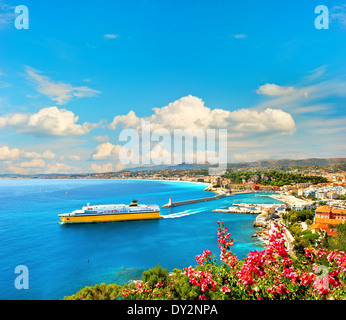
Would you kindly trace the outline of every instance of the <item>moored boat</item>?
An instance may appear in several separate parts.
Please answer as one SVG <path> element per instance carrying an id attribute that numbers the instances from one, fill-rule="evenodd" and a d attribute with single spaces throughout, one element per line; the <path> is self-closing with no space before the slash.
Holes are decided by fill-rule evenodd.
<path id="1" fill-rule="evenodd" d="M 109 222 L 122 221 L 135 220 L 158 219 L 163 217 L 160 214 L 160 210 L 159 206 L 155 205 L 138 205 L 137 200 L 133 200 L 130 205 L 120 204 L 94 205 L 87 204 L 87 206 L 83 206 L 81 210 L 76 210 L 70 213 L 58 214 L 61 220 L 61 224 L 88 223 L 96 223 Z"/>

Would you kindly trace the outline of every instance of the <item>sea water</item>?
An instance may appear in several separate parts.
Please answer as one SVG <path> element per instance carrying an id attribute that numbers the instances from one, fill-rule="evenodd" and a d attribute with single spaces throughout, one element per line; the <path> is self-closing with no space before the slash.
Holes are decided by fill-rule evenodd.
<path id="1" fill-rule="evenodd" d="M 172 208 L 161 208 L 161 214 L 166 218 L 157 220 L 131 221 L 97 224 L 61 225 L 57 214 L 71 212 L 87 204 L 128 204 L 135 199 L 140 204 L 156 204 L 161 207 L 168 202 L 170 195 L 173 202 L 212 196 L 212 192 L 203 191 L 206 185 L 182 182 L 139 180 L 121 180 L 87 179 L 83 180 L 55 179 L 33 179 L 31 180 L 0 180 L 0 299 L 60 299 L 67 295 L 75 294 L 79 289 L 101 283 L 113 283 L 124 284 L 133 279 L 140 279 L 143 271 L 159 264 L 170 271 L 174 269 L 197 265 L 194 257 L 208 248 L 219 259 L 220 250 L 217 246 L 217 221 L 223 221 L 234 240 L 233 252 L 242 260 L 250 251 L 262 249 L 262 243 L 250 236 L 257 230 L 253 227 L 254 215 L 212 212 L 213 209 L 230 207 L 233 203 L 281 203 L 273 199 L 265 197 L 257 197 L 253 194 L 244 194 L 211 201 L 180 206 Z M 15 267 L 25 265 L 28 271 L 28 289 L 16 289 L 15 281 L 19 274 L 15 273 Z"/>

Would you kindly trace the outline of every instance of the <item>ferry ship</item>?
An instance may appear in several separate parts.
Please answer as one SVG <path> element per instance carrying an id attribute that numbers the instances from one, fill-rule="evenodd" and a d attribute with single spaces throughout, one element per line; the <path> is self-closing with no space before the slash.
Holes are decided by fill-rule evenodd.
<path id="1" fill-rule="evenodd" d="M 62 221 L 61 224 L 87 223 L 98 223 L 107 222 L 122 221 L 135 220 L 156 219 L 163 218 L 160 214 L 160 210 L 159 206 L 155 205 L 138 205 L 137 200 L 133 200 L 130 205 L 120 204 L 97 205 L 93 205 L 87 204 L 87 206 L 83 206 L 81 210 L 76 210 L 71 213 L 66 213 L 58 215 Z"/>

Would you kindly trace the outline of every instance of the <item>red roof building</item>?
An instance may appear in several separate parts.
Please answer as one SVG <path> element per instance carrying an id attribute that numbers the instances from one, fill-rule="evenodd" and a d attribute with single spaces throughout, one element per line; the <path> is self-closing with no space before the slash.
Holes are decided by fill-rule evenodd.
<path id="1" fill-rule="evenodd" d="M 316 230 L 320 229 L 326 232 L 327 234 L 332 235 L 337 235 L 336 229 L 330 228 L 329 229 L 329 225 L 336 225 L 345 223 L 346 219 L 346 210 L 342 209 L 335 209 L 331 206 L 325 205 L 316 209 L 315 214 L 315 219 L 314 224 L 308 229 L 312 230 L 316 231 Z"/>

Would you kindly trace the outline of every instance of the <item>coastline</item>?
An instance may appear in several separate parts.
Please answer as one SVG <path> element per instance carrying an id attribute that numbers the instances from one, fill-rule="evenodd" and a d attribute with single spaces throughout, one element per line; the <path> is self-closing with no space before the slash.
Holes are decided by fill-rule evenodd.
<path id="1" fill-rule="evenodd" d="M 123 180 L 144 181 L 166 181 L 164 182 L 190 183 L 204 185 L 207 187 L 213 186 L 211 185 L 213 184 L 206 182 L 188 181 L 184 180 L 168 179 L 154 179 L 134 178 L 126 178 L 121 177 L 117 178 L 87 178 L 85 179 L 94 180 Z M 75 178 L 71 177 L 67 178 L 56 177 L 48 178 L 38 177 L 40 178 L 24 177 L 18 177 L 14 178 L 8 177 L 1 177 L 0 180 L 85 180 L 83 179 Z"/>

